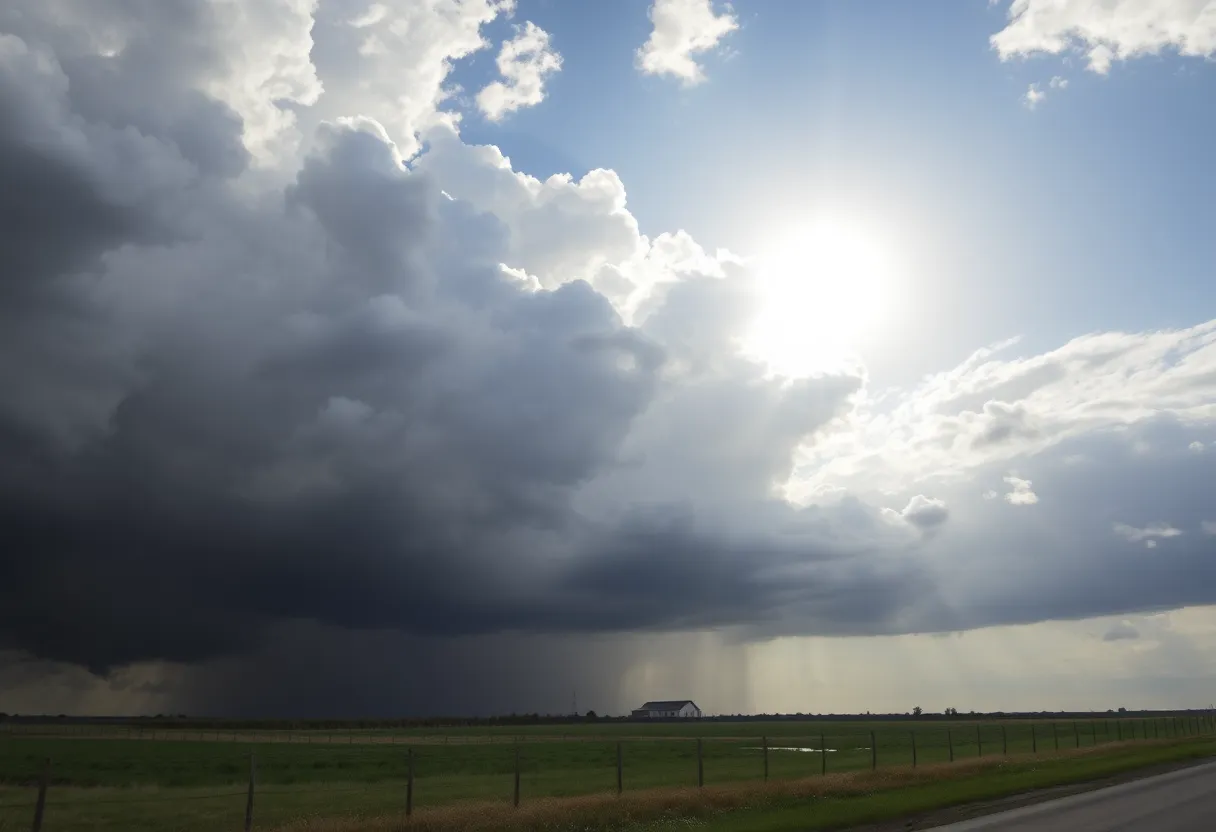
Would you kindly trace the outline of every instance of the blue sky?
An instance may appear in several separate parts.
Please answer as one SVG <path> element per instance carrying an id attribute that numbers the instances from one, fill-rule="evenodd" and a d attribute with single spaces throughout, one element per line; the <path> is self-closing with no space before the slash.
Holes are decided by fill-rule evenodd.
<path id="1" fill-rule="evenodd" d="M 1086 71 L 1080 56 L 1037 56 L 1001 61 L 988 39 L 1007 24 L 1008 3 L 768 0 L 735 4 L 740 27 L 703 58 L 709 80 L 691 88 L 635 71 L 632 53 L 648 34 L 645 1 L 567 3 L 521 0 L 515 15 L 546 28 L 565 63 L 543 103 L 493 124 L 470 112 L 461 129 L 470 141 L 497 144 L 519 169 L 539 176 L 606 166 L 620 173 L 644 234 L 684 228 L 704 245 L 753 254 L 770 223 L 815 210 L 851 212 L 896 229 L 917 272 L 904 319 L 890 322 L 890 336 L 865 356 L 876 379 L 903 384 L 990 342 L 1021 334 L 1032 351 L 1090 331 L 1184 326 L 1198 323 L 1216 300 L 1212 266 L 1216 259 L 1216 204 L 1211 199 L 1216 169 L 1210 150 L 1216 75 L 1208 64 L 1166 53 L 1119 64 L 1105 78 Z M 472 89 L 494 64 L 488 51 L 459 66 L 453 80 Z M 1021 100 L 1030 83 L 1046 84 L 1057 75 L 1070 83 L 1031 112 Z M 504 19 L 495 25 L 505 35 L 511 24 Z"/>
<path id="2" fill-rule="evenodd" d="M 304 715 L 563 711 L 574 688 L 583 707 L 619 714 L 650 698 L 692 697 L 709 712 L 973 710 L 1207 706 L 1216 680 L 1216 253 L 1212 103 L 1216 98 L 1216 0 L 738 0 L 177 0 L 8 0 L 0 6 L 0 229 L 21 229 L 0 245 L 0 622 L 0 710 Z"/>

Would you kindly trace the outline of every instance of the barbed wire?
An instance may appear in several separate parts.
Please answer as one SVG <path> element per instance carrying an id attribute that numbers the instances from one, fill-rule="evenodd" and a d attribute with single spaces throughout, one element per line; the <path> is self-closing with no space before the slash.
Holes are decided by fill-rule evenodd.
<path id="1" fill-rule="evenodd" d="M 778 772 L 774 780 L 800 779 L 823 771 L 831 773 L 856 772 L 876 768 L 941 763 L 958 760 L 999 759 L 1003 756 L 1091 748 L 1120 741 L 1162 739 L 1201 739 L 1194 734 L 1182 738 L 1164 717 L 1159 723 L 1152 720 L 1114 720 L 1119 728 L 1114 732 L 1104 719 L 1036 723 L 929 725 L 803 736 L 717 737 L 575 737 L 575 741 L 601 743 L 607 748 L 661 741 L 681 743 L 671 756 L 647 754 L 644 761 L 633 761 L 633 771 L 651 769 L 644 776 L 633 775 L 642 789 L 672 779 L 654 775 L 655 766 L 669 766 L 677 759 L 682 766 L 692 762 L 689 740 L 700 743 L 699 763 L 707 763 L 709 768 L 743 759 L 754 760 L 766 751 L 776 754 Z M 247 790 L 192 794 L 137 794 L 95 797 L 55 794 L 65 783 L 51 783 L 47 805 L 56 808 L 88 808 L 109 805 L 133 805 L 245 798 Z M 379 794 L 406 788 L 405 776 L 397 770 L 392 776 L 345 786 L 327 786 L 324 781 L 280 782 L 255 788 L 256 797 L 294 797 L 317 792 L 327 795 Z M 519 760 L 518 772 L 534 785 L 544 774 L 562 766 L 560 760 L 529 758 L 525 753 Z M 415 759 L 441 758 L 445 752 L 436 742 L 409 743 L 407 736 L 401 744 L 419 754 Z M 198 768 L 199 756 L 151 759 L 160 767 Z M 460 772 L 486 778 L 509 777 L 514 769 L 504 766 L 494 771 Z M 34 801 L 12 804 L 0 803 L 0 812 L 21 812 L 36 808 Z M 506 738 L 501 742 L 457 742 L 450 745 L 491 744 L 510 747 L 509 739 L 526 747 L 528 739 Z M 606 775 L 617 766 L 603 759 L 580 768 L 602 770 Z M 243 768 L 249 758 L 244 754 L 223 760 L 225 767 Z M 416 772 L 417 780 L 453 773 L 448 771 Z M 23 789 L 38 778 L 31 776 L 21 782 Z M 732 767 L 732 782 L 739 782 L 739 772 Z M 291 765 L 268 767 L 281 773 Z M 239 781 L 224 784 L 235 789 Z M 826 760 L 816 766 L 815 756 Z M 389 743 L 358 743 L 363 746 Z M 312 744 L 297 741 L 292 746 Z"/>

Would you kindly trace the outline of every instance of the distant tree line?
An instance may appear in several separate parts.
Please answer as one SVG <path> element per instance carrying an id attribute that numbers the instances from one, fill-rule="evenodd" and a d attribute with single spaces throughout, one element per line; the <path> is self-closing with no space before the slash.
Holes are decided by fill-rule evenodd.
<path id="1" fill-rule="evenodd" d="M 115 717 L 77 717 L 65 715 L 24 715 L 0 713 L 0 721 L 45 724 L 110 724 L 190 730 L 343 731 L 397 730 L 475 727 L 510 727 L 544 725 L 607 724 L 633 721 L 684 723 L 692 720 L 677 718 L 661 719 L 598 715 L 594 710 L 584 714 L 546 715 L 536 713 L 473 717 L 382 718 L 372 719 L 316 718 L 302 719 L 214 718 L 159 714 L 152 716 Z M 906 713 L 873 714 L 729 714 L 701 717 L 699 722 L 747 723 L 792 721 L 811 722 L 881 722 L 971 720 L 1085 720 L 1113 714 L 1126 717 L 1142 717 L 1210 712 L 1206 709 L 1166 711 L 1115 709 L 1103 711 L 1055 712 L 960 712 L 954 708 L 946 708 L 943 713 L 928 713 L 917 707 Z"/>

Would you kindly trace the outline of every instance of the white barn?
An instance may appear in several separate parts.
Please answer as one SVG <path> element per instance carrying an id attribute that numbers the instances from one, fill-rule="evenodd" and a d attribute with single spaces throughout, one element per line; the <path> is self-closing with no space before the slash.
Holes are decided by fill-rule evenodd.
<path id="1" fill-rule="evenodd" d="M 701 709 L 691 700 L 648 701 L 640 708 L 632 711 L 632 717 L 637 718 L 699 718 L 703 715 Z"/>

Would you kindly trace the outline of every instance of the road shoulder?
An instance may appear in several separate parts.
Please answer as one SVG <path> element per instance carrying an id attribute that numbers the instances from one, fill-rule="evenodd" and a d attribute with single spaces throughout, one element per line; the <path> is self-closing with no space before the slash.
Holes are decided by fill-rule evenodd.
<path id="1" fill-rule="evenodd" d="M 1026 807 L 1045 802 L 1127 783 L 1171 772 L 1211 763 L 1216 759 L 1211 757 L 1157 764 L 1089 781 L 1045 788 L 990 800 L 981 801 L 925 812 L 895 820 L 886 821 L 851 828 L 846 832 L 914 832 L 931 829 L 984 816 Z"/>

